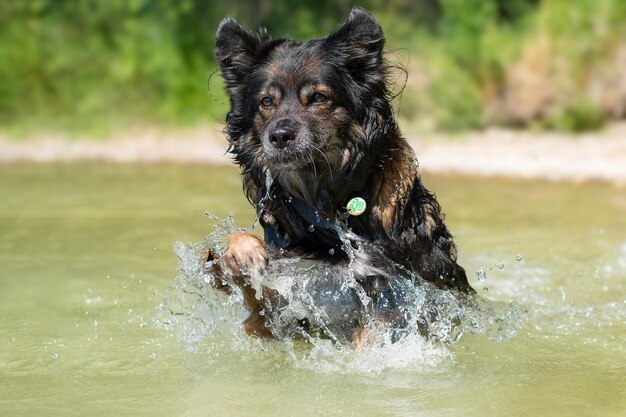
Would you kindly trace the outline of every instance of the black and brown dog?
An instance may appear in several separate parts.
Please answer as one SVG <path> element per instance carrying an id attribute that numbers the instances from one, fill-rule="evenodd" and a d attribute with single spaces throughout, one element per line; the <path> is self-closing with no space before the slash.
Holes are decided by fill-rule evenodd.
<path id="1" fill-rule="evenodd" d="M 215 286 L 229 291 L 229 285 L 239 285 L 252 315 L 243 323 L 248 334 L 271 336 L 272 332 L 265 324 L 270 314 L 264 301 L 277 295 L 265 287 L 260 295 L 248 282 L 249 271 L 262 270 L 268 261 L 266 246 L 280 256 L 315 258 L 333 265 L 347 264 L 350 250 L 346 250 L 344 230 L 356 255 L 354 274 L 370 297 L 386 285 L 376 270 L 386 262 L 394 262 L 440 288 L 473 293 L 463 268 L 457 264 L 456 248 L 435 197 L 421 183 L 414 151 L 400 134 L 390 102 L 388 66 L 383 56 L 384 35 L 374 17 L 363 9 L 353 8 L 348 19 L 326 38 L 299 43 L 287 39 L 272 40 L 263 29 L 256 35 L 243 29 L 235 20 L 228 18 L 222 21 L 217 32 L 215 53 L 231 104 L 227 119 L 227 132 L 234 161 L 241 166 L 245 193 L 255 207 L 264 232 L 265 242 L 252 234 L 234 234 L 225 253 L 208 255 L 214 260 Z M 357 197 L 365 201 L 367 209 L 360 215 L 346 215 L 346 203 Z"/>

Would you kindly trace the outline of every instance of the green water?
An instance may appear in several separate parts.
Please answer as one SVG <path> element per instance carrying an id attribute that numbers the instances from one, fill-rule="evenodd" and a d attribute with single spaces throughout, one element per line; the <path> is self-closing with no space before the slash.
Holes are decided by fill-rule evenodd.
<path id="1" fill-rule="evenodd" d="M 436 193 L 447 214 L 447 223 L 456 236 L 461 260 L 481 294 L 495 301 L 515 301 L 529 308 L 526 325 L 514 338 L 499 344 L 480 336 L 467 336 L 448 348 L 438 348 L 439 360 L 420 366 L 419 357 L 406 366 L 393 366 L 393 359 L 382 357 L 382 372 L 367 373 L 369 356 L 354 353 L 358 366 L 330 369 L 322 363 L 296 361 L 279 343 L 236 337 L 237 343 L 224 343 L 217 333 L 199 341 L 194 351 L 179 335 L 154 325 L 163 294 L 176 276 L 177 259 L 172 249 L 174 241 L 201 241 L 207 230 L 206 209 L 222 217 L 231 211 L 240 225 L 251 225 L 253 212 L 242 195 L 237 170 L 223 167 L 131 166 L 0 166 L 0 415 L 5 416 L 513 416 L 626 416 L 626 190 L 602 184 L 578 185 L 457 178 L 427 177 L 424 182 Z M 476 270 L 486 271 L 487 280 L 477 281 Z M 401 356 L 407 353 L 389 351 L 384 354 Z"/>

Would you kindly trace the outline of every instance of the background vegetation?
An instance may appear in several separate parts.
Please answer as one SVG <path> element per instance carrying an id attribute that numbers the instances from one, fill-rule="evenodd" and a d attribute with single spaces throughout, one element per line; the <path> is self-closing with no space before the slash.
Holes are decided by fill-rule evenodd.
<path id="1" fill-rule="evenodd" d="M 409 79 L 398 105 L 401 117 L 415 128 L 460 130 L 498 124 L 579 131 L 599 127 L 607 120 L 626 116 L 626 0 L 416 0 L 319 1 L 184 0 L 9 0 L 0 2 L 0 130 L 13 135 L 60 131 L 104 135 L 137 126 L 184 127 L 223 121 L 227 103 L 211 52 L 217 23 L 228 14 L 249 27 L 266 26 L 275 37 L 289 36 L 298 39 L 323 36 L 345 17 L 354 3 L 370 9 L 378 18 L 388 38 L 389 59 L 400 62 L 408 69 Z M 401 89 L 405 76 L 398 72 L 396 89 Z"/>

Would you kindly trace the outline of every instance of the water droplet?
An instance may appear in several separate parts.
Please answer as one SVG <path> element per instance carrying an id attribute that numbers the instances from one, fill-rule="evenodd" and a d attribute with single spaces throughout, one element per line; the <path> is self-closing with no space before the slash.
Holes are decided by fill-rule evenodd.
<path id="1" fill-rule="evenodd" d="M 291 196 L 287 199 L 288 204 L 289 203 L 292 203 L 293 199 Z"/>
<path id="2" fill-rule="evenodd" d="M 496 263 L 495 266 L 500 270 L 504 270 L 506 266 L 503 262 L 498 262 L 500 263 Z"/>
<path id="3" fill-rule="evenodd" d="M 265 310 L 260 310 L 259 313 L 259 315 L 264 316 L 265 316 L 266 312 L 265 314 Z"/>
<path id="4" fill-rule="evenodd" d="M 332 249 L 329 249 L 328 253 L 332 255 L 334 255 L 335 252 L 334 248 L 330 248 Z"/>
<path id="5" fill-rule="evenodd" d="M 517 255 L 516 257 L 516 261 L 519 262 L 521 262 L 523 259 L 521 255 Z"/>
<path id="6" fill-rule="evenodd" d="M 280 248 L 279 251 L 279 252 L 282 256 L 285 252 L 285 249 L 284 248 Z"/>
<path id="7" fill-rule="evenodd" d="M 476 272 L 475 274 L 477 279 L 482 282 L 483 281 L 487 280 L 487 273 L 481 268 L 479 268 Z"/>
<path id="8" fill-rule="evenodd" d="M 314 232 L 315 228 L 314 225 L 310 225 L 308 229 L 310 233 L 311 232 Z"/>

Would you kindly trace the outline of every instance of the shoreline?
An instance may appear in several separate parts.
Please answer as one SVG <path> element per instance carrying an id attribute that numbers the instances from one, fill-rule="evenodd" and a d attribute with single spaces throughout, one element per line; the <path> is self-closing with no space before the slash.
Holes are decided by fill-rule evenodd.
<path id="1" fill-rule="evenodd" d="M 471 132 L 452 135 L 441 134 L 405 135 L 417 153 L 421 173 L 466 175 L 484 177 L 498 177 L 577 182 L 598 181 L 626 185 L 626 122 L 613 125 L 602 131 L 577 135 L 553 132 L 514 131 L 494 128 L 479 132 Z M 161 132 L 150 130 L 104 140 L 74 139 L 59 137 L 36 138 L 17 141 L 0 136 L 0 164 L 35 163 L 70 163 L 91 162 L 114 163 L 149 163 L 232 164 L 227 154 L 227 141 L 218 128 L 205 127 L 200 129 L 183 131 Z"/>

